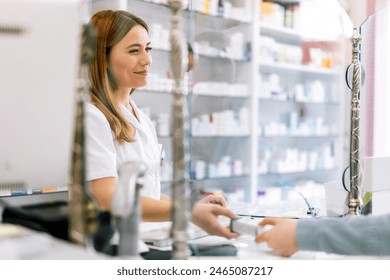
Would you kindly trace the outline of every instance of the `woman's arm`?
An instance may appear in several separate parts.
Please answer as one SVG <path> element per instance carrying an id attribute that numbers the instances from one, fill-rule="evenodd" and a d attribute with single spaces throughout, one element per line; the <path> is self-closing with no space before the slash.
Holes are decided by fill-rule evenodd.
<path id="1" fill-rule="evenodd" d="M 107 178 L 102 178 L 90 181 L 90 187 L 91 193 L 97 202 L 100 208 L 104 211 L 110 211 L 112 199 L 117 181 L 117 178 L 113 177 L 105 177 Z"/>
<path id="2" fill-rule="evenodd" d="M 162 193 L 160 195 L 160 200 L 167 201 L 171 201 L 171 198 L 168 196 Z"/>
<path id="3" fill-rule="evenodd" d="M 157 200 L 152 198 L 141 196 L 141 200 L 142 218 L 143 221 L 154 222 L 169 221 L 171 218 L 171 211 L 172 205 L 171 201 L 169 197 L 162 194 L 162 200 Z M 110 211 L 112 199 L 117 182 L 117 178 L 113 177 L 108 177 L 106 178 L 102 178 L 90 181 L 90 186 L 91 192 L 98 204 L 101 209 L 105 211 Z"/>
<path id="4" fill-rule="evenodd" d="M 221 225 L 218 220 L 218 216 L 221 215 L 231 218 L 237 217 L 236 215 L 226 208 L 226 202 L 220 197 L 208 196 L 195 204 L 192 213 L 192 221 L 200 227 L 210 234 L 222 236 L 229 238 L 237 237 L 237 234 L 232 233 Z M 168 196 L 161 194 L 161 200 L 157 200 L 146 196 L 141 196 L 142 220 L 148 222 L 154 222 L 171 221 L 171 216 L 172 204 L 171 200 Z M 115 177 L 108 177 L 90 181 L 91 192 L 101 208 L 106 211 L 110 211 L 112 198 L 115 188 L 117 180 Z"/>
<path id="5" fill-rule="evenodd" d="M 146 222 L 155 222 L 170 221 L 171 219 L 171 214 L 172 204 L 170 200 L 169 201 L 165 200 L 157 200 L 149 197 L 143 196 L 141 197 L 142 213 L 142 220 Z"/>

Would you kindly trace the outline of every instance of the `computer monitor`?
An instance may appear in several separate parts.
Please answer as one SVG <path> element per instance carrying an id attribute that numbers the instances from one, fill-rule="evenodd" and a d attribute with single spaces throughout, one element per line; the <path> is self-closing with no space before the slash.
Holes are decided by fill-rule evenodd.
<path id="1" fill-rule="evenodd" d="M 73 137 L 74 133 L 76 96 L 76 81 L 78 74 L 81 27 L 80 14 L 80 1 L 76 0 L 0 0 L 0 158 L 0 196 L 8 196 L 15 194 L 25 194 L 50 188 L 55 190 L 65 188 L 70 184 L 70 175 Z"/>

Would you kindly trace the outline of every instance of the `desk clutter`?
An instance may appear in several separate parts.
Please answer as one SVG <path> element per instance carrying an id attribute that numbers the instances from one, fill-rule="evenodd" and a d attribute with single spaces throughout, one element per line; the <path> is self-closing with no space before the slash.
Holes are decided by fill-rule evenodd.
<path id="1" fill-rule="evenodd" d="M 108 259 L 106 255 L 101 254 L 91 251 L 79 246 L 54 237 L 47 233 L 29 229 L 24 226 L 6 223 L 0 223 L 0 260 L 42 260 L 46 259 L 55 260 L 87 260 Z"/>
<path id="2" fill-rule="evenodd" d="M 50 248 L 59 244 L 67 252 L 71 252 L 75 246 L 79 252 L 85 251 L 85 255 L 78 253 L 82 259 L 87 258 L 118 258 L 118 237 L 114 229 L 112 218 L 108 212 L 99 213 L 99 226 L 94 238 L 94 253 L 70 242 L 68 231 L 69 226 L 68 217 L 69 205 L 64 201 L 55 201 L 29 205 L 4 207 L 2 215 L 2 223 L 0 223 L 0 259 L 34 259 L 51 255 Z M 138 248 L 140 258 L 147 259 L 171 259 L 172 243 L 170 236 L 171 222 L 140 223 Z M 190 222 L 188 230 L 189 236 L 189 248 L 192 256 L 236 256 L 237 248 L 224 238 L 218 238 L 217 242 L 206 243 L 192 241 L 206 237 L 207 233 Z M 231 219 L 224 217 L 220 219 L 221 223 L 227 226 Z M 63 256 L 59 253 L 59 258 L 74 258 L 70 255 Z"/>
<path id="3" fill-rule="evenodd" d="M 11 254 L 12 250 L 2 250 L 1 258 L 21 259 L 42 257 L 43 258 L 51 254 L 41 248 L 49 248 L 60 243 L 62 247 L 78 247 L 82 252 L 86 248 L 78 246 L 69 242 L 68 229 L 68 220 L 69 204 L 61 198 L 51 199 L 41 203 L 31 203 L 27 205 L 7 205 L 3 210 L 2 215 L 3 225 L 8 224 L 16 227 L 4 227 L 0 235 L 3 240 L 12 240 L 1 244 L 8 244 L 6 248 L 15 248 L 15 245 L 8 245 L 18 242 L 21 253 Z M 253 234 L 247 234 L 247 231 L 241 232 L 242 228 L 254 229 L 263 216 L 274 216 L 300 218 L 312 218 L 307 212 L 308 206 L 300 196 L 295 200 L 283 201 L 279 203 L 272 203 L 252 204 L 241 202 L 231 202 L 228 206 L 232 211 L 242 217 L 239 222 L 241 236 L 234 240 L 230 240 L 215 236 L 210 236 L 200 228 L 191 223 L 188 224 L 187 231 L 189 236 L 188 247 L 190 258 L 217 257 L 240 258 L 240 253 L 255 255 L 266 252 L 270 254 L 270 250 L 262 246 L 255 244 Z M 172 222 L 155 222 L 151 223 L 141 222 L 138 228 L 138 253 L 136 257 L 147 260 L 172 259 L 172 240 L 170 236 Z M 99 216 L 98 231 L 94 234 L 93 249 L 94 255 L 85 255 L 81 254 L 80 258 L 93 258 L 97 257 L 110 258 L 123 258 L 118 249 L 119 242 L 118 233 L 115 229 L 115 220 L 110 213 L 102 212 Z M 325 210 L 323 198 L 307 197 L 312 206 Z M 226 217 L 220 217 L 218 222 L 227 227 L 231 225 L 231 220 Z M 63 256 L 59 252 L 57 258 L 72 258 L 71 256 Z M 275 258 L 276 256 L 271 254 L 266 258 Z M 22 235 L 26 231 L 28 235 Z"/>

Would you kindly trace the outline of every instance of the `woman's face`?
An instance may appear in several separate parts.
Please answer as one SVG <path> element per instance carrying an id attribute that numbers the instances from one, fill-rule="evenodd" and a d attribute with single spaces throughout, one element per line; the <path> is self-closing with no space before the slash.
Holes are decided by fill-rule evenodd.
<path id="1" fill-rule="evenodd" d="M 112 48 L 108 60 L 108 66 L 111 73 L 115 79 L 118 89 L 128 89 L 141 87 L 146 85 L 149 68 L 152 62 L 151 49 L 148 33 L 145 28 L 140 25 L 136 25 L 114 46 Z"/>

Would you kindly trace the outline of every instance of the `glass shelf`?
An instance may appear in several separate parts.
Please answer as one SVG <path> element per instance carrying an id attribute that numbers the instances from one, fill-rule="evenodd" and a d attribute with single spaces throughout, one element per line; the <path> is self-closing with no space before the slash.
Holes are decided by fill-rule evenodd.
<path id="1" fill-rule="evenodd" d="M 323 75 L 336 76 L 340 75 L 340 69 L 335 68 L 324 68 L 308 65 L 297 64 L 289 63 L 276 62 L 260 61 L 259 64 L 261 73 L 265 70 L 270 71 L 281 71 L 296 72 L 314 74 Z"/>
<path id="2" fill-rule="evenodd" d="M 282 139 L 287 137 L 290 138 L 309 139 L 328 138 L 335 138 L 341 136 L 338 134 L 328 134 L 324 135 L 259 135 L 259 137 L 267 139 L 267 138 L 272 139 L 276 139 L 278 138 Z"/>
<path id="3" fill-rule="evenodd" d="M 217 30 L 228 28 L 230 28 L 244 24 L 248 24 L 252 21 L 251 20 L 250 18 L 246 19 L 242 19 L 230 18 L 217 15 L 209 14 L 202 12 L 198 11 L 194 11 L 196 21 L 201 22 L 205 25 L 209 27 L 211 27 Z"/>
<path id="4" fill-rule="evenodd" d="M 329 169 L 323 169 L 307 170 L 301 171 L 283 172 L 271 172 L 263 173 L 259 172 L 258 175 L 261 176 L 287 176 L 291 175 L 292 176 L 302 174 L 312 173 L 329 172 L 333 172 L 338 171 L 338 168 L 331 168 Z"/>
<path id="5" fill-rule="evenodd" d="M 298 30 L 290 28 L 284 27 L 278 27 L 272 26 L 266 23 L 260 22 L 258 24 L 260 28 L 260 34 L 265 36 L 276 37 L 280 40 L 286 42 L 298 42 L 301 40 L 301 36 Z"/>
<path id="6" fill-rule="evenodd" d="M 196 97 L 213 98 L 244 98 L 244 99 L 249 97 L 249 95 L 247 94 L 243 95 L 239 95 L 221 94 L 201 93 L 192 93 L 192 97 Z"/>
<path id="7" fill-rule="evenodd" d="M 300 101 L 292 99 L 282 99 L 272 98 L 262 97 L 258 97 L 258 98 L 260 101 L 271 102 L 292 103 L 299 104 L 318 105 L 322 106 L 325 105 L 329 105 L 336 106 L 341 104 L 337 101 L 328 101 L 322 102 L 304 101 Z"/>
<path id="8" fill-rule="evenodd" d="M 224 180 L 239 179 L 246 178 L 250 176 L 249 174 L 245 174 L 241 175 L 236 175 L 220 177 L 207 178 L 199 179 L 190 179 L 190 181 L 195 182 L 200 182 L 209 181 L 214 180 L 212 181 L 219 180 Z"/>

